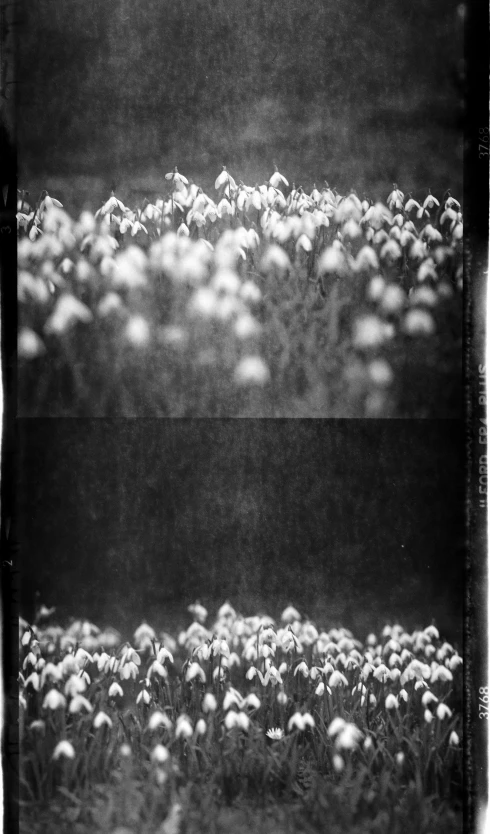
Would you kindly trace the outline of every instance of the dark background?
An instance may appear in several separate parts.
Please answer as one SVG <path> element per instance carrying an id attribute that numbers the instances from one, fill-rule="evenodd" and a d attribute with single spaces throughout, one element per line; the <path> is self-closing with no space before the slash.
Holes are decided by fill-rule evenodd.
<path id="1" fill-rule="evenodd" d="M 461 641 L 464 586 L 464 436 L 459 421 L 302 421 L 220 420 L 107 422 L 103 421 L 22 420 L 18 422 L 18 534 L 21 544 L 22 609 L 31 618 L 34 600 L 57 606 L 61 618 L 84 616 L 131 632 L 144 616 L 159 627 L 179 622 L 188 604 L 198 598 L 212 611 L 227 598 L 246 615 L 262 609 L 276 616 L 289 601 L 325 625 L 342 624 L 363 633 L 397 617 L 410 628 L 436 620 L 448 638 Z"/>
<path id="2" fill-rule="evenodd" d="M 114 177 L 121 197 L 126 199 L 163 188 L 163 174 L 175 164 L 210 189 L 222 163 L 228 163 L 234 175 L 252 183 L 270 176 L 274 159 L 291 179 L 308 187 L 326 178 L 341 191 L 353 187 L 386 198 L 394 179 L 405 190 L 423 194 L 429 185 L 438 193 L 450 187 L 461 200 L 464 75 L 463 53 L 464 5 L 440 0 L 365 0 L 347 3 L 328 0 L 192 0 L 183 3 L 166 0 L 41 0 L 24 0 L 18 4 L 16 54 L 17 137 L 21 186 L 47 187 L 73 207 L 105 198 Z"/>

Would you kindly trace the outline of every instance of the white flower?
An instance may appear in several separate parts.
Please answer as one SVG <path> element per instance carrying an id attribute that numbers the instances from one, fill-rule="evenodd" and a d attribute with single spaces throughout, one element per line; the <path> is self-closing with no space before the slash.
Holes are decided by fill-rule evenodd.
<path id="1" fill-rule="evenodd" d="M 291 269 L 291 263 L 287 254 L 278 244 L 271 244 L 266 250 L 260 263 L 260 270 L 265 273 L 275 270 L 279 273 L 284 274 Z"/>
<path id="2" fill-rule="evenodd" d="M 44 325 L 44 329 L 46 333 L 59 335 L 66 331 L 78 322 L 87 323 L 93 321 L 93 315 L 89 308 L 72 295 L 67 292 L 59 297 L 54 308 L 53 312 Z"/>
<path id="3" fill-rule="evenodd" d="M 301 615 L 292 605 L 288 605 L 283 611 L 281 615 L 281 619 L 283 622 L 290 623 L 301 620 Z"/>
<path id="4" fill-rule="evenodd" d="M 449 745 L 458 747 L 460 742 L 459 737 L 455 731 L 452 731 L 449 737 Z"/>
<path id="5" fill-rule="evenodd" d="M 195 730 L 197 736 L 201 736 L 205 734 L 207 730 L 207 726 L 206 721 L 202 718 L 201 718 L 197 721 L 196 725 Z"/>
<path id="6" fill-rule="evenodd" d="M 324 695 L 325 689 L 325 685 L 323 681 L 320 681 L 315 690 L 315 694 L 320 697 Z"/>
<path id="7" fill-rule="evenodd" d="M 204 696 L 202 704 L 202 708 L 205 713 L 215 712 L 217 708 L 217 702 L 215 697 L 212 693 L 208 692 Z"/>
<path id="8" fill-rule="evenodd" d="M 170 759 L 170 754 L 168 750 L 165 746 L 161 744 L 157 744 L 153 749 L 151 753 L 151 759 L 154 764 L 160 765 L 165 763 Z"/>
<path id="9" fill-rule="evenodd" d="M 335 742 L 336 748 L 339 750 L 355 749 L 363 737 L 363 734 L 355 724 L 347 723 L 344 727 L 337 735 Z"/>
<path id="10" fill-rule="evenodd" d="M 190 738 L 193 734 L 193 729 L 189 717 L 183 714 L 177 718 L 176 729 L 175 734 L 177 738 L 181 737 L 186 738 Z"/>
<path id="11" fill-rule="evenodd" d="M 397 765 L 401 767 L 403 764 L 405 760 L 405 756 L 403 752 L 399 751 L 396 755 L 396 757 L 395 757 Z"/>
<path id="12" fill-rule="evenodd" d="M 43 709 L 55 710 L 59 708 L 64 708 L 66 705 L 66 699 L 59 691 L 55 689 L 51 689 L 46 695 L 43 702 Z"/>
<path id="13" fill-rule="evenodd" d="M 438 699 L 431 691 L 427 690 L 423 693 L 421 700 L 422 705 L 425 707 L 429 706 L 431 702 L 437 703 Z"/>
<path id="14" fill-rule="evenodd" d="M 428 311 L 423 309 L 415 308 L 410 310 L 409 310 L 404 319 L 403 328 L 406 333 L 412 336 L 430 336 L 435 330 L 435 325 L 434 320 Z"/>
<path id="15" fill-rule="evenodd" d="M 148 723 L 148 729 L 151 731 L 163 726 L 169 732 L 172 728 L 172 723 L 169 717 L 164 713 L 158 710 L 150 716 Z"/>
<path id="16" fill-rule="evenodd" d="M 142 700 L 145 705 L 148 705 L 152 699 L 146 689 L 144 689 L 139 692 L 137 697 L 136 699 L 136 703 L 139 704 Z"/>
<path id="17" fill-rule="evenodd" d="M 69 708 L 69 713 L 77 713 L 82 711 L 82 709 L 89 713 L 93 712 L 93 708 L 89 701 L 82 695 L 78 694 L 73 697 L 70 703 Z"/>
<path id="18" fill-rule="evenodd" d="M 62 756 L 66 758 L 73 759 L 75 758 L 75 751 L 72 744 L 66 740 L 61 740 L 56 746 L 51 757 L 55 760 L 58 760 Z"/>
<path id="19" fill-rule="evenodd" d="M 433 683 L 436 681 L 441 681 L 448 682 L 453 680 L 453 676 L 451 672 L 446 666 L 441 665 L 436 667 L 432 673 L 430 681 Z"/>
<path id="20" fill-rule="evenodd" d="M 308 726 L 312 728 L 316 725 L 313 718 L 309 713 L 302 714 L 297 711 L 290 719 L 288 723 L 288 731 L 291 732 L 291 730 L 295 728 L 300 731 L 304 731 Z"/>
<path id="21" fill-rule="evenodd" d="M 245 706 L 254 709 L 259 709 L 261 705 L 261 701 L 260 700 L 255 693 L 251 693 L 246 696 L 243 702 L 243 706 Z"/>
<path id="22" fill-rule="evenodd" d="M 99 711 L 95 717 L 93 721 L 93 725 L 95 728 L 99 728 L 104 724 L 111 728 L 113 723 L 110 717 L 103 711 Z"/>
<path id="23" fill-rule="evenodd" d="M 252 385 L 263 386 L 270 380 L 270 373 L 267 366 L 260 356 L 249 355 L 242 358 L 236 366 L 234 374 L 234 379 L 235 383 L 241 386 L 247 386 Z"/>
<path id="24" fill-rule="evenodd" d="M 134 315 L 129 318 L 124 332 L 127 340 L 135 347 L 144 347 L 148 344 L 150 337 L 150 328 L 146 319 L 140 315 Z"/>
<path id="25" fill-rule="evenodd" d="M 335 670 L 332 674 L 329 679 L 328 684 L 331 688 L 334 688 L 342 686 L 347 686 L 348 682 L 347 678 L 339 671 Z"/>
<path id="26" fill-rule="evenodd" d="M 389 694 L 388 694 L 385 700 L 385 707 L 387 710 L 391 710 L 398 709 L 398 705 L 399 706 L 397 697 L 392 693 L 391 693 Z"/>
<path id="27" fill-rule="evenodd" d="M 427 723 L 431 723 L 433 719 L 433 716 L 430 710 L 428 709 L 427 708 L 424 712 L 424 719 Z"/>
<path id="28" fill-rule="evenodd" d="M 343 760 L 342 756 L 337 753 L 335 753 L 332 759 L 333 765 L 336 771 L 341 773 L 345 766 L 344 760 Z"/>
<path id="29" fill-rule="evenodd" d="M 108 695 L 111 699 L 117 696 L 119 697 L 123 697 L 123 691 L 121 687 L 118 683 L 114 681 L 110 686 L 108 691 Z"/>
<path id="30" fill-rule="evenodd" d="M 436 710 L 436 713 L 439 720 L 442 721 L 446 718 L 451 717 L 452 713 L 450 709 L 447 705 L 443 703 L 439 703 Z"/>
<path id="31" fill-rule="evenodd" d="M 276 698 L 277 702 L 281 705 L 279 706 L 284 706 L 287 702 L 288 701 L 288 697 L 284 691 L 280 690 L 277 695 Z"/>
<path id="32" fill-rule="evenodd" d="M 365 349 L 375 348 L 381 345 L 385 339 L 385 334 L 382 320 L 374 315 L 366 315 L 356 320 L 354 324 L 353 343 L 355 347 L 362 350 Z"/>
<path id="33" fill-rule="evenodd" d="M 40 356 L 46 352 L 45 345 L 37 334 L 29 328 L 23 326 L 18 335 L 18 354 L 19 358 L 29 360 Z"/>
<path id="34" fill-rule="evenodd" d="M 204 684 L 206 681 L 206 676 L 204 671 L 200 665 L 196 662 L 192 662 L 187 668 L 185 676 L 185 680 L 188 682 L 198 677 Z"/>
<path id="35" fill-rule="evenodd" d="M 266 736 L 272 740 L 280 740 L 284 738 L 284 732 L 282 729 L 278 728 L 272 728 L 266 731 Z"/>

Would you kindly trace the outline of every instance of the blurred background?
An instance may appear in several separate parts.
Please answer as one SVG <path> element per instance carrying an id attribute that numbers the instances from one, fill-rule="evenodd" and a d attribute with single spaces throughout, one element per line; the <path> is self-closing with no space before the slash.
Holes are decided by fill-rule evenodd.
<path id="1" fill-rule="evenodd" d="M 272 174 L 274 160 L 290 180 L 309 188 L 326 179 L 342 193 L 352 187 L 386 199 L 393 181 L 419 197 L 429 186 L 438 194 L 449 188 L 460 200 L 462 187 L 464 66 L 463 61 L 464 5 L 444 0 L 368 0 L 340 3 L 335 0 L 248 0 L 186 0 L 185 4 L 168 0 L 111 0 L 110 4 L 87 0 L 23 0 L 18 5 L 16 75 L 19 184 L 33 193 L 45 186 L 73 210 L 106 199 L 113 181 L 121 198 L 134 203 L 163 189 L 165 172 L 177 164 L 182 172 L 210 189 L 223 164 L 228 164 L 234 176 L 254 185 Z"/>
<path id="2" fill-rule="evenodd" d="M 398 619 L 409 628 L 427 625 L 434 619 L 447 638 L 462 642 L 464 591 L 464 436 L 460 421 L 321 421 L 197 420 L 187 421 L 19 420 L 18 425 L 17 535 L 21 545 L 22 613 L 32 620 L 35 604 L 55 605 L 62 620 L 82 616 L 131 634 L 143 617 L 161 629 L 187 622 L 186 606 L 198 598 L 213 615 L 226 597 L 245 615 L 262 611 L 277 617 L 290 601 L 324 626 L 345 625 L 363 637 L 372 629 Z"/>

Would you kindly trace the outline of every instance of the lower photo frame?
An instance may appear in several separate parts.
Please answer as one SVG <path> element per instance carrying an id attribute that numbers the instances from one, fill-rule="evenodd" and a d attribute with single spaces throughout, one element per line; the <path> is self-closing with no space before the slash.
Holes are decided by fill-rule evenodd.
<path id="1" fill-rule="evenodd" d="M 181 832 L 354 832 L 358 833 L 463 832 L 468 809 L 464 731 L 466 567 L 465 466 L 464 428 L 460 421 L 306 420 L 196 420 L 188 421 L 20 420 L 17 425 L 16 502 L 11 539 L 17 543 L 20 582 L 19 829 L 29 831 L 177 834 Z"/>

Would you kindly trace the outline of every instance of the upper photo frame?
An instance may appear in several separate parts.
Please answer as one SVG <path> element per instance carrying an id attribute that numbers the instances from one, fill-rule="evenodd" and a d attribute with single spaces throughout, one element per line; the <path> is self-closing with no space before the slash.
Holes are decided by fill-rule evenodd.
<path id="1" fill-rule="evenodd" d="M 339 4 L 330 0 L 249 2 L 188 0 L 185 4 L 147 0 L 93 4 L 48 0 L 31 6 L 23 20 L 16 46 L 18 286 L 18 415 L 24 417 L 82 417 L 461 418 L 464 413 L 463 364 L 463 218 L 464 5 L 420 0 Z M 488 149 L 488 128 L 481 127 L 481 140 Z"/>

